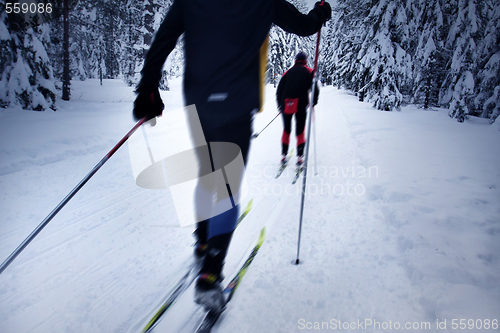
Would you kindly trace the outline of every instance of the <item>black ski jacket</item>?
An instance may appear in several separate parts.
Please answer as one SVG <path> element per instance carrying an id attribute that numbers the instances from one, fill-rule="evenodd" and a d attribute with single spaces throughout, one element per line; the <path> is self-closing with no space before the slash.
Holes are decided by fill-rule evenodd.
<path id="1" fill-rule="evenodd" d="M 136 91 L 155 91 L 159 83 L 162 68 L 166 58 L 175 46 L 178 39 L 184 32 L 185 69 L 183 86 L 185 105 L 195 104 L 204 129 L 213 129 L 250 117 L 260 106 L 260 75 L 261 61 L 267 61 L 267 52 L 260 52 L 273 23 L 279 26 L 286 31 L 302 36 L 311 35 L 320 30 L 324 19 L 319 11 L 314 9 L 306 15 L 301 13 L 292 5 L 285 0 L 240 0 L 236 1 L 222 0 L 174 0 L 152 43 L 146 57 L 141 80 Z"/>
<path id="2" fill-rule="evenodd" d="M 276 96 L 279 111 L 283 111 L 284 107 L 284 102 L 286 98 L 299 98 L 298 105 L 298 112 L 305 112 L 306 108 L 309 103 L 309 96 L 308 92 L 312 85 L 313 77 L 313 70 L 300 62 L 298 62 L 285 73 L 284 73 L 278 85 Z M 319 92 L 318 86 L 316 84 L 313 105 L 317 104 Z"/>

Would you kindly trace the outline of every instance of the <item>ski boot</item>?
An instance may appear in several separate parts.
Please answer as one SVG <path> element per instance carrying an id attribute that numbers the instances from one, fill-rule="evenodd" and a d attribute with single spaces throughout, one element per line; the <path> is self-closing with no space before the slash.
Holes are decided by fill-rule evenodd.
<path id="1" fill-rule="evenodd" d="M 208 250 L 207 235 L 207 228 L 208 222 L 206 221 L 202 221 L 197 223 L 197 225 L 196 229 L 193 234 L 196 239 L 196 241 L 194 247 L 194 254 L 195 258 L 199 260 L 203 259 L 206 254 L 207 248 Z"/>
<path id="2" fill-rule="evenodd" d="M 300 154 L 297 158 L 297 164 L 296 162 L 297 167 L 301 167 L 303 165 L 304 161 L 304 157 L 301 155 Z"/>
<path id="3" fill-rule="evenodd" d="M 225 301 L 223 294 L 223 290 L 221 284 L 221 279 L 218 275 L 210 273 L 201 273 L 196 282 L 195 289 L 195 294 L 194 299 L 196 303 L 204 307 L 208 311 L 220 311 L 224 307 Z"/>
<path id="4" fill-rule="evenodd" d="M 285 154 L 283 154 L 281 160 L 281 164 L 282 166 L 287 164 L 288 160 L 287 162 L 287 155 Z"/>
<path id="5" fill-rule="evenodd" d="M 222 274 L 222 270 L 224 265 L 224 261 L 230 241 L 233 232 L 228 233 L 215 236 L 209 239 L 208 244 L 208 248 L 203 259 L 203 266 L 200 271 L 200 274 L 195 285 L 195 294 L 194 298 L 195 302 L 201 305 L 206 309 L 210 311 L 219 311 L 224 307 L 225 301 L 221 284 L 224 278 Z"/>

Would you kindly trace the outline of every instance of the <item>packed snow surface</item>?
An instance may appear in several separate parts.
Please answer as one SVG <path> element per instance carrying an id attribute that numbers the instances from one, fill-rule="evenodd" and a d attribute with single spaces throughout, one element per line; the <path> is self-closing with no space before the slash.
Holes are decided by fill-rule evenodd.
<path id="1" fill-rule="evenodd" d="M 235 233 L 225 268 L 226 284 L 256 243 L 261 227 L 266 227 L 266 240 L 214 332 L 300 332 L 305 331 L 412 332 L 500 332 L 500 134 L 498 127 L 475 123 L 459 123 L 447 117 L 447 110 L 424 111 L 415 107 L 403 107 L 401 112 L 380 112 L 345 91 L 324 86 L 316 109 L 309 163 L 299 265 L 290 264 L 296 259 L 302 180 L 291 186 L 296 156 L 280 178 L 275 179 L 280 154 L 281 120 L 274 121 L 252 144 L 247 173 L 249 192 L 242 202 L 254 201 L 253 209 Z M 136 187 L 127 146 L 122 147 L 0 276 L 0 332 L 138 332 L 184 271 L 192 252 L 192 226 L 180 227 L 169 190 L 149 190 Z M 0 112 L 0 261 L 4 260 L 71 190 L 134 125 L 131 114 L 134 93 L 119 80 L 105 80 L 102 87 L 96 79 L 83 82 L 73 82 L 71 102 L 58 101 L 58 111 L 33 112 L 11 107 Z M 193 301 L 191 288 L 174 306 L 154 332 L 190 332 L 203 313 Z M 264 113 L 257 115 L 253 130 L 260 131 L 276 114 L 273 86 L 268 86 Z M 161 93 L 168 113 L 182 108 L 181 81 L 173 80 L 170 91 Z"/>

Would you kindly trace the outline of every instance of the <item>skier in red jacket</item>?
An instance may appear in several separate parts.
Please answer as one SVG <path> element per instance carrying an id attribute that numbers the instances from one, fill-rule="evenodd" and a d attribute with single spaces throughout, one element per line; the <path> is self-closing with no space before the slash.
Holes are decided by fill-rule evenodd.
<path id="1" fill-rule="evenodd" d="M 278 108 L 282 113 L 283 117 L 284 128 L 281 140 L 282 150 L 282 156 L 281 163 L 287 163 L 286 158 L 288 152 L 291 129 L 292 117 L 295 116 L 296 125 L 297 163 L 298 166 L 302 165 L 304 160 L 304 149 L 306 141 L 304 129 L 306 121 L 306 109 L 309 103 L 309 90 L 312 85 L 313 75 L 313 70 L 307 66 L 307 55 L 303 52 L 299 52 L 296 56 L 294 66 L 284 73 L 279 83 L 276 93 Z M 317 84 L 313 100 L 313 105 L 317 104 L 319 92 Z"/>
<path id="2" fill-rule="evenodd" d="M 286 31 L 303 36 L 311 35 L 320 30 L 322 25 L 331 18 L 331 7 L 327 2 L 319 3 L 307 14 L 303 14 L 285 0 L 244 0 L 238 1 L 208 0 L 174 0 L 146 56 L 141 80 L 136 90 L 138 94 L 134 104 L 134 116 L 137 120 L 146 117 L 150 119 L 162 114 L 163 106 L 158 89 L 163 64 L 175 46 L 178 38 L 184 33 L 185 69 L 183 80 L 185 105 L 195 104 L 207 144 L 215 141 L 233 143 L 239 146 L 243 159 L 246 164 L 252 130 L 252 120 L 255 113 L 262 108 L 263 81 L 267 52 L 261 50 L 266 45 L 267 37 L 273 23 Z M 196 254 L 204 259 L 195 290 L 195 301 L 210 309 L 219 309 L 224 303 L 221 285 L 223 264 L 239 213 L 239 205 L 230 197 L 233 208 L 221 214 L 198 223 L 195 233 L 197 240 Z M 226 182 L 226 188 L 207 187 L 199 181 L 200 192 L 208 193 L 206 204 L 211 205 L 213 194 L 231 190 Z M 209 150 L 212 167 L 224 164 L 219 155 Z M 200 165 L 206 163 L 200 157 Z"/>

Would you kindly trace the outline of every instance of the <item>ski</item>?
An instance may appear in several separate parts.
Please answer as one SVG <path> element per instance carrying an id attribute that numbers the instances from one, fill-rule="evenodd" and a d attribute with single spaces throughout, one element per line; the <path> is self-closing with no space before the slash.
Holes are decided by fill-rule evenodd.
<path id="1" fill-rule="evenodd" d="M 192 284 L 195 280 L 198 275 L 200 269 L 201 264 L 201 260 L 195 260 L 190 266 L 185 274 L 173 288 L 172 291 L 166 301 L 162 304 L 157 312 L 153 316 L 144 328 L 143 327 L 142 333 L 148 333 L 152 331 L 159 323 L 161 318 L 165 313 L 175 302 Z M 240 224 L 250 211 L 253 203 L 253 199 L 251 199 L 247 205 L 244 211 L 240 216 L 237 221 L 236 228 Z"/>
<path id="2" fill-rule="evenodd" d="M 237 227 L 248 214 L 252 208 L 253 200 L 252 198 L 247 205 L 244 211 L 240 216 L 237 221 L 236 226 Z"/>
<path id="3" fill-rule="evenodd" d="M 292 180 L 292 184 L 295 184 L 297 181 L 300 175 L 304 169 L 304 166 L 300 165 L 302 166 L 297 166 L 296 170 L 295 170 L 293 179 Z"/>
<path id="4" fill-rule="evenodd" d="M 159 323 L 161 318 L 164 314 L 175 302 L 182 293 L 189 288 L 194 281 L 198 275 L 200 264 L 199 260 L 195 260 L 191 265 L 188 270 L 173 289 L 166 301 L 162 304 L 157 312 L 153 316 L 147 324 L 142 331 L 142 333 L 148 333 L 152 331 Z"/>
<path id="5" fill-rule="evenodd" d="M 197 329 L 196 333 L 210 333 L 212 328 L 218 320 L 224 309 L 223 309 L 219 311 L 214 311 L 212 310 L 207 313 L 198 329 Z"/>
<path id="6" fill-rule="evenodd" d="M 279 178 L 286 168 L 293 154 L 293 148 L 290 153 L 287 156 L 285 161 L 281 163 L 281 164 L 275 177 L 275 179 Z"/>
<path id="7" fill-rule="evenodd" d="M 207 312 L 203 320 L 197 329 L 195 333 L 210 333 L 214 325 L 215 325 L 219 318 L 226 308 L 227 304 L 231 299 L 234 293 L 238 287 L 243 277 L 246 273 L 250 265 L 254 259 L 259 250 L 263 243 L 265 236 L 265 227 L 261 229 L 259 238 L 255 246 L 252 251 L 243 265 L 231 281 L 226 287 L 223 292 L 226 298 L 223 308 L 217 311 L 212 310 Z"/>
<path id="8" fill-rule="evenodd" d="M 283 172 L 286 168 L 288 164 L 288 161 L 284 162 L 283 162 L 278 170 L 277 174 L 276 174 L 275 178 L 279 178 Z"/>

